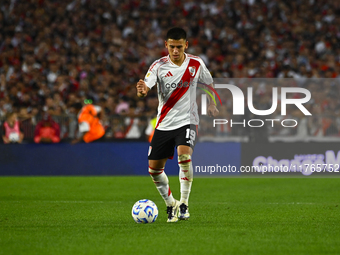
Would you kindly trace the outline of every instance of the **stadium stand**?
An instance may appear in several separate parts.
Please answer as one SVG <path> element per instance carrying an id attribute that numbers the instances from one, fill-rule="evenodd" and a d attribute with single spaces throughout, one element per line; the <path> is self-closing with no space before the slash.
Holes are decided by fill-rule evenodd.
<path id="1" fill-rule="evenodd" d="M 167 54 L 164 47 L 165 32 L 171 26 L 181 26 L 188 32 L 189 46 L 188 53 L 199 55 L 205 62 L 214 78 L 293 78 L 302 81 L 308 78 L 331 78 L 338 81 L 340 72 L 340 5 L 339 1 L 325 0 L 321 1 L 311 0 L 290 1 L 278 0 L 245 0 L 237 1 L 175 0 L 149 1 L 129 0 L 125 1 L 111 0 L 104 1 L 86 0 L 63 1 L 49 0 L 3 0 L 0 4 L 0 117 L 3 122 L 7 112 L 17 112 L 23 127 L 26 142 L 33 142 L 34 128 L 45 111 L 60 125 L 62 141 L 70 141 L 77 133 L 76 117 L 70 113 L 69 108 L 74 102 L 81 102 L 90 96 L 105 109 L 104 123 L 107 139 L 123 139 L 133 129 L 140 134 L 139 139 L 146 140 L 145 131 L 149 121 L 156 114 L 157 96 L 155 89 L 144 101 L 136 98 L 135 87 L 136 81 L 143 78 L 150 64 L 156 59 Z M 340 124 L 340 87 L 331 83 L 321 86 L 301 83 L 296 86 L 307 87 L 315 96 L 310 108 L 314 118 L 308 121 L 301 119 L 305 130 L 292 129 L 288 132 L 278 129 L 269 130 L 268 135 L 282 137 L 300 136 L 325 137 L 339 136 Z M 216 130 L 209 129 L 207 122 L 202 120 L 201 135 L 227 137 L 250 136 L 246 129 L 227 128 Z M 256 91 L 258 98 L 265 98 L 272 91 L 259 87 Z M 226 113 L 230 112 L 231 104 L 227 104 L 222 111 Z M 222 102 L 228 102 L 228 95 L 222 94 Z M 258 107 L 268 107 L 259 99 Z M 135 139 L 137 135 L 129 134 Z"/>

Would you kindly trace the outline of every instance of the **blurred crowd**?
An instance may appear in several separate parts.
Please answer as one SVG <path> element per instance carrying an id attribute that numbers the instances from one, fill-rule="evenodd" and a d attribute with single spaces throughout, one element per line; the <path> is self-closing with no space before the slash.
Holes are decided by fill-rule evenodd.
<path id="1" fill-rule="evenodd" d="M 34 127 L 46 112 L 59 123 L 61 140 L 75 136 L 76 129 L 72 118 L 71 105 L 90 97 L 94 99 L 94 103 L 101 106 L 105 113 L 104 120 L 108 138 L 120 138 L 129 137 L 136 138 L 143 136 L 149 120 L 155 116 L 158 103 L 156 89 L 152 90 L 147 99 L 136 98 L 135 83 L 143 77 L 152 61 L 168 54 L 164 46 L 165 33 L 170 27 L 177 26 L 183 27 L 187 31 L 189 44 L 188 53 L 201 56 L 214 78 L 293 78 L 297 79 L 314 78 L 340 78 L 340 2 L 331 0 L 300 0 L 296 1 L 276 0 L 219 0 L 215 1 L 201 0 L 144 0 L 105 0 L 101 1 L 91 0 L 2 0 L 0 4 L 0 119 L 12 112 L 17 112 L 19 120 L 28 122 Z M 313 112 L 322 115 L 326 110 L 328 117 L 336 122 L 340 107 L 340 89 L 330 85 L 327 89 L 317 86 L 308 86 L 318 95 Z M 323 130 L 322 135 L 338 135 L 339 129 L 335 123 L 335 129 L 329 134 Z M 316 135 L 312 128 L 306 131 L 310 135 Z M 228 95 L 221 99 L 227 101 Z M 224 132 L 227 136 L 233 132 Z"/>

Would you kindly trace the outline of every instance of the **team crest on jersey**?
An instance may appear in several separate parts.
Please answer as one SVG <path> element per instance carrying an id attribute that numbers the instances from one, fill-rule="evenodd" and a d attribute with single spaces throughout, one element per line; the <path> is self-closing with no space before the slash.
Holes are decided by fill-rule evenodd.
<path id="1" fill-rule="evenodd" d="M 194 66 L 190 66 L 189 69 L 190 75 L 193 76 L 194 76 L 196 71 L 196 67 Z"/>
<path id="2" fill-rule="evenodd" d="M 146 76 L 147 77 L 149 77 L 151 74 L 149 71 Z"/>

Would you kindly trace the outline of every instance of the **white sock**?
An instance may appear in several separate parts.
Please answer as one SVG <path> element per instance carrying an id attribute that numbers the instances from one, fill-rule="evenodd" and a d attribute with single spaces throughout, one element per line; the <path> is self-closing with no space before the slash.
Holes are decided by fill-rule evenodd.
<path id="1" fill-rule="evenodd" d="M 175 202 L 171 190 L 170 190 L 168 178 L 164 171 L 164 169 L 156 169 L 149 167 L 149 173 L 158 190 L 160 194 L 164 200 L 167 206 L 172 206 Z"/>
<path id="2" fill-rule="evenodd" d="M 181 196 L 180 203 L 184 203 L 188 206 L 188 202 L 192 184 L 193 178 L 193 169 L 191 160 L 191 156 L 187 154 L 183 154 L 178 156 L 179 174 Z"/>

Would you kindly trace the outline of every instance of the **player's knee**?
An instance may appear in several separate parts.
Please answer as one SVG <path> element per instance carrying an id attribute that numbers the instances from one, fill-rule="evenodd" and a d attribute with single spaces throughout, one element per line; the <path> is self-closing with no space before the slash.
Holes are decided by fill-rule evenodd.
<path id="1" fill-rule="evenodd" d="M 158 160 L 151 160 L 149 159 L 148 163 L 150 168 L 155 169 L 164 169 L 166 161 L 166 159 Z"/>
<path id="2" fill-rule="evenodd" d="M 163 173 L 164 169 L 159 169 L 151 168 L 150 165 L 148 171 L 151 176 L 161 175 L 159 174 Z"/>
<path id="3" fill-rule="evenodd" d="M 178 162 L 180 169 L 181 172 L 180 177 L 181 177 L 180 180 L 183 181 L 190 181 L 190 183 L 193 179 L 192 177 L 192 173 L 191 168 L 192 170 L 191 163 L 191 156 L 188 154 L 182 154 L 178 156 Z"/>
<path id="4" fill-rule="evenodd" d="M 191 156 L 188 154 L 182 154 L 178 156 L 178 164 L 183 167 L 187 168 L 190 167 L 191 161 Z"/>
<path id="5" fill-rule="evenodd" d="M 150 175 L 154 181 L 159 179 L 162 177 L 160 177 L 161 175 L 164 171 L 164 169 L 156 169 L 149 166 L 149 167 L 148 171 Z"/>

